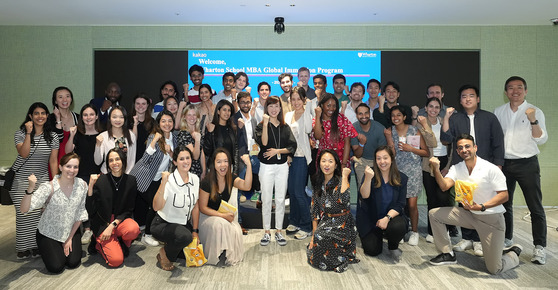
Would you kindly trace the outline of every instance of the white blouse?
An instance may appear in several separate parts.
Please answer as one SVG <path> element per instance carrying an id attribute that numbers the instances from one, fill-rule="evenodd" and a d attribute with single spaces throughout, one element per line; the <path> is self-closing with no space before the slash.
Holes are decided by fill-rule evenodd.
<path id="1" fill-rule="evenodd" d="M 311 154 L 311 149 L 308 135 L 312 132 L 312 118 L 308 110 L 306 110 L 298 120 L 294 120 L 294 111 L 287 112 L 285 116 L 285 121 L 290 127 L 297 142 L 297 149 L 294 155 L 296 157 L 306 157 L 307 165 L 309 165 L 312 159 Z"/>
<path id="2" fill-rule="evenodd" d="M 176 169 L 169 177 L 164 189 L 164 194 L 165 204 L 163 208 L 157 212 L 163 219 L 169 223 L 173 223 L 177 224 L 186 225 L 191 216 L 192 211 L 198 200 L 199 196 L 199 190 L 200 182 L 198 176 L 190 172 L 188 174 L 188 181 L 186 184 Z"/>
<path id="3" fill-rule="evenodd" d="M 69 198 L 62 191 L 58 182 L 59 174 L 53 179 L 51 187 L 51 182 L 43 182 L 33 194 L 31 198 L 31 202 L 29 211 L 41 208 L 45 205 L 49 196 L 52 195 L 43 213 L 39 222 L 38 229 L 41 234 L 47 237 L 63 243 L 67 240 L 71 232 L 73 226 L 75 222 L 88 220 L 88 215 L 85 207 L 85 203 L 88 187 L 85 181 L 80 178 L 74 178 L 74 183 L 72 192 Z"/>

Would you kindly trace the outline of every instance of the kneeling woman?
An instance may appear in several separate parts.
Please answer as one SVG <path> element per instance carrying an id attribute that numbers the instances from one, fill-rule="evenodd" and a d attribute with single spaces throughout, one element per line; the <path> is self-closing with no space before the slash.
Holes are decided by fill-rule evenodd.
<path id="1" fill-rule="evenodd" d="M 128 257 L 130 245 L 140 232 L 138 224 L 132 219 L 132 215 L 134 208 L 137 190 L 136 177 L 124 173 L 127 161 L 126 156 L 120 149 L 112 149 L 108 152 L 105 163 L 107 164 L 108 173 L 100 176 L 96 175 L 91 175 L 89 188 L 93 188 L 89 193 L 86 203 L 92 230 L 96 239 L 92 239 L 91 243 L 89 247 L 91 254 L 96 251 L 100 252 L 107 264 L 111 267 L 118 267 L 123 263 L 124 257 Z"/>
<path id="2" fill-rule="evenodd" d="M 180 145 L 173 153 L 173 163 L 176 168 L 172 174 L 168 172 L 162 172 L 162 180 L 153 201 L 153 209 L 157 212 L 153 220 L 151 227 L 151 231 L 154 237 L 165 243 L 157 255 L 157 259 L 162 269 L 169 271 L 174 269 L 173 263 L 182 252 L 183 248 L 192 242 L 193 238 L 198 238 L 198 231 L 199 209 L 198 202 L 200 181 L 197 175 L 190 172 L 193 159 L 193 153 L 185 145 Z"/>
<path id="3" fill-rule="evenodd" d="M 321 270 L 332 270 L 339 273 L 345 271 L 349 264 L 360 262 L 356 257 L 356 237 L 355 222 L 350 210 L 349 174 L 351 170 L 347 168 L 343 168 L 336 152 L 330 149 L 321 150 L 318 159 L 319 169 L 313 177 L 314 191 L 311 204 L 312 226 L 312 237 L 307 252 L 308 263 Z"/>
<path id="4" fill-rule="evenodd" d="M 204 244 L 204 252 L 209 264 L 218 265 L 234 265 L 242 260 L 244 251 L 241 226 L 239 225 L 237 213 L 228 212 L 224 213 L 218 211 L 222 201 L 227 202 L 233 206 L 238 208 L 237 199 L 238 190 L 242 190 L 246 191 L 250 190 L 252 181 L 252 172 L 250 159 L 247 153 L 241 157 L 242 161 L 246 164 L 246 176 L 244 180 L 231 173 L 231 157 L 227 150 L 223 148 L 217 148 L 212 156 L 209 166 L 209 171 L 201 183 L 199 201 L 200 214 L 199 229 L 200 242 Z"/>
<path id="5" fill-rule="evenodd" d="M 379 255 L 382 251 L 383 246 L 382 239 L 386 237 L 389 249 L 395 262 L 400 262 L 401 251 L 398 247 L 406 232 L 408 222 L 404 215 L 404 209 L 406 201 L 407 187 L 407 176 L 399 171 L 395 162 L 392 150 L 387 146 L 379 146 L 375 152 L 375 161 L 372 170 L 368 165 L 366 168 L 363 182 L 360 188 L 360 195 L 358 199 L 357 210 L 357 227 L 364 251 L 368 255 L 375 256 Z"/>
<path id="6" fill-rule="evenodd" d="M 79 166 L 79 156 L 74 153 L 68 153 L 61 158 L 59 168 L 59 175 L 55 176 L 51 182 L 42 183 L 35 192 L 33 192 L 37 179 L 34 174 L 29 176 L 29 186 L 21 202 L 20 212 L 24 214 L 34 209 L 45 208 L 40 219 L 36 235 L 37 245 L 43 261 L 48 271 L 52 273 L 61 273 L 65 267 L 74 268 L 80 265 L 82 256 L 81 241 L 81 235 L 78 229 L 82 221 L 87 220 L 87 213 L 85 209 L 85 201 L 88 189 L 85 181 L 76 177 Z"/>

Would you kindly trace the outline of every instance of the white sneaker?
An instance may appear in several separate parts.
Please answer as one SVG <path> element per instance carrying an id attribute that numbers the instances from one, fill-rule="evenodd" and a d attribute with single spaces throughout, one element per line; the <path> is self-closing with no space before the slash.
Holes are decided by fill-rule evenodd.
<path id="1" fill-rule="evenodd" d="M 474 253 L 476 256 L 483 257 L 483 251 L 481 242 L 473 242 L 473 245 Z"/>
<path id="2" fill-rule="evenodd" d="M 283 246 L 284 246 L 287 244 L 287 240 L 284 237 L 280 232 L 276 232 L 275 234 L 275 238 L 278 245 Z"/>
<path id="3" fill-rule="evenodd" d="M 261 246 L 265 246 L 269 245 L 271 237 L 269 233 L 265 233 L 261 240 L 260 239 L 260 244 Z"/>
<path id="4" fill-rule="evenodd" d="M 289 234 L 293 234 L 297 233 L 300 229 L 300 228 L 291 224 L 290 223 L 286 229 L 286 233 Z"/>
<path id="5" fill-rule="evenodd" d="M 453 246 L 453 250 L 458 252 L 462 252 L 466 250 L 471 249 L 473 248 L 473 244 L 471 240 L 468 240 L 462 239 L 460 242 Z"/>
<path id="6" fill-rule="evenodd" d="M 433 236 L 429 234 L 430 235 L 425 236 L 427 237 L 425 238 L 427 243 L 434 243 L 434 241 Z"/>
<path id="7" fill-rule="evenodd" d="M 303 231 L 304 230 L 300 230 L 295 234 L 294 238 L 298 240 L 302 240 L 305 239 L 311 235 L 311 233 Z"/>
<path id="8" fill-rule="evenodd" d="M 409 245 L 414 246 L 418 246 L 419 236 L 418 232 L 411 232 L 408 242 Z"/>
<path id="9" fill-rule="evenodd" d="M 530 261 L 536 264 L 544 265 L 546 262 L 546 256 L 544 247 L 537 245 L 534 249 L 533 254 L 533 256 Z"/>
<path id="10" fill-rule="evenodd" d="M 146 245 L 155 247 L 158 246 L 159 246 L 159 242 L 155 239 L 153 238 L 151 234 L 144 234 L 142 237 L 141 242 Z"/>
<path id="11" fill-rule="evenodd" d="M 84 245 L 89 244 L 92 236 L 92 231 L 90 230 L 86 230 L 83 234 L 82 238 L 81 239 L 81 244 Z"/>

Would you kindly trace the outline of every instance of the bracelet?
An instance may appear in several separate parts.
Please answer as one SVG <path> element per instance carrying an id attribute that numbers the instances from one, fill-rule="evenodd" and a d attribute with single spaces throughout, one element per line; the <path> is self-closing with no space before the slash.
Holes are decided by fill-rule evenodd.
<path id="1" fill-rule="evenodd" d="M 194 229 L 193 228 L 192 233 L 199 233 L 199 229 Z"/>
<path id="2" fill-rule="evenodd" d="M 392 219 L 392 218 L 388 213 L 386 216 L 390 222 Z"/>
<path id="3" fill-rule="evenodd" d="M 61 121 L 56 121 L 56 124 L 61 124 L 63 122 Z"/>
<path id="4" fill-rule="evenodd" d="M 25 193 L 27 195 L 32 195 L 33 193 L 33 191 L 29 192 L 28 192 L 26 188 Z"/>

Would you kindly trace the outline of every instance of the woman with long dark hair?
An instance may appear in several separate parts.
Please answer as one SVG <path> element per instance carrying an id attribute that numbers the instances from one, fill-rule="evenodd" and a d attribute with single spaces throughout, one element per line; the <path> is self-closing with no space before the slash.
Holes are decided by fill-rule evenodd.
<path id="1" fill-rule="evenodd" d="M 422 191 L 422 186 L 421 157 L 428 157 L 429 155 L 426 144 L 425 139 L 416 127 L 405 123 L 405 121 L 408 117 L 403 107 L 397 105 L 391 108 L 391 118 L 393 126 L 384 130 L 385 137 L 388 145 L 395 155 L 395 160 L 400 171 L 404 173 L 408 176 L 407 193 L 407 203 L 411 224 L 412 231 L 408 241 L 408 245 L 416 246 L 419 240 L 418 227 L 419 216 L 417 202 L 418 196 Z M 411 138 L 418 138 L 419 140 L 417 149 L 412 144 Z"/>
<path id="2" fill-rule="evenodd" d="M 134 219 L 141 225 L 145 225 L 145 232 L 141 239 L 143 243 L 150 246 L 157 246 L 160 244 L 152 237 L 150 227 L 155 214 L 153 207 L 153 199 L 161 182 L 162 172 L 168 171 L 172 157 L 172 153 L 177 144 L 177 140 L 173 133 L 174 125 L 174 118 L 172 113 L 167 110 L 163 110 L 157 116 L 155 124 L 151 133 L 147 141 L 148 145 L 143 156 L 131 171 L 130 174 L 136 177 L 138 186 L 138 192 L 134 214 Z"/>
<path id="3" fill-rule="evenodd" d="M 260 163 L 260 168 L 259 175 L 261 187 L 262 211 L 262 221 L 265 232 L 259 244 L 266 247 L 270 242 L 271 238 L 271 220 L 273 195 L 275 192 L 275 226 L 276 230 L 275 235 L 275 239 L 280 246 L 284 246 L 288 243 L 282 233 L 285 208 L 285 198 L 287 190 L 289 173 L 289 165 L 287 161 L 297 149 L 297 143 L 289 125 L 285 124 L 283 112 L 282 103 L 279 97 L 271 96 L 267 98 L 262 122 L 258 124 L 255 130 L 255 140 L 260 149 L 258 156 Z"/>
<path id="4" fill-rule="evenodd" d="M 331 149 L 335 151 L 342 163 L 343 167 L 350 168 L 350 152 L 351 148 L 350 143 L 350 139 L 358 136 L 358 134 L 351 123 L 343 114 L 339 113 L 339 105 L 338 100 L 333 94 L 326 94 L 326 96 L 321 99 L 315 110 L 316 115 L 313 126 L 313 138 L 319 141 L 318 156 L 323 149 Z"/>
<path id="5" fill-rule="evenodd" d="M 192 162 L 192 152 L 187 146 L 180 145 L 173 151 L 173 162 L 175 169 L 172 173 L 166 172 L 162 172 L 162 181 L 153 201 L 153 208 L 157 213 L 152 223 L 151 230 L 155 238 L 165 243 L 157 255 L 157 259 L 162 269 L 169 271 L 174 269 L 173 262 L 182 255 L 184 247 L 191 243 L 194 238 L 198 238 L 199 228 L 199 207 L 198 203 L 200 180 L 197 175 L 193 174 L 190 169 Z"/>
<path id="6" fill-rule="evenodd" d="M 228 151 L 232 158 L 231 161 L 231 165 L 233 169 L 233 173 L 238 174 L 238 167 L 239 155 L 238 140 L 240 137 L 236 125 L 232 120 L 232 116 L 234 108 L 233 104 L 227 100 L 222 100 L 217 103 L 212 121 L 211 123 L 207 125 L 206 131 L 203 137 L 203 149 L 206 156 L 212 156 L 215 149 L 221 147 Z M 208 160 L 209 164 L 214 161 Z"/>
<path id="7" fill-rule="evenodd" d="M 376 149 L 373 169 L 368 166 L 363 170 L 365 172 L 358 199 L 356 221 L 357 227 L 364 251 L 367 255 L 376 256 L 382 252 L 383 244 L 382 239 L 387 237 L 388 248 L 395 262 L 400 262 L 402 252 L 399 248 L 399 243 L 403 238 L 407 230 L 408 222 L 404 213 L 407 191 L 407 176 L 399 171 L 396 164 L 393 151 L 387 145 L 382 145 Z"/>
<path id="8" fill-rule="evenodd" d="M 311 206 L 312 224 L 312 236 L 307 252 L 308 261 L 312 266 L 321 270 L 340 272 L 344 272 L 350 264 L 360 262 L 356 257 L 356 240 L 355 221 L 350 211 L 349 173 L 352 171 L 348 168 L 343 168 L 335 151 L 328 149 L 321 151 L 317 158 L 318 170 L 313 177 L 313 193 Z"/>
<path id="9" fill-rule="evenodd" d="M 14 140 L 18 155 L 12 166 L 15 173 L 12 189 L 10 191 L 10 195 L 16 210 L 16 243 L 17 259 L 24 259 L 32 256 L 37 258 L 39 255 L 35 238 L 35 233 L 41 214 L 41 209 L 34 210 L 24 215 L 20 213 L 20 203 L 28 188 L 28 176 L 33 174 L 37 177 L 39 184 L 49 180 L 48 171 L 57 172 L 58 168 L 58 159 L 59 141 L 58 137 L 47 120 L 49 115 L 49 111 L 46 105 L 39 102 L 32 104 L 29 108 L 24 121 L 14 135 Z"/>
<path id="10" fill-rule="evenodd" d="M 146 148 L 147 139 L 149 135 L 152 130 L 155 120 L 152 116 L 152 106 L 151 99 L 144 93 L 139 93 L 134 97 L 132 109 L 129 118 L 128 122 L 133 133 L 137 136 L 136 157 L 135 162 L 137 162 L 142 158 Z"/>
<path id="11" fill-rule="evenodd" d="M 202 181 L 200 186 L 199 203 L 200 214 L 199 225 L 199 233 L 200 241 L 204 246 L 204 250 L 208 264 L 217 265 L 235 265 L 243 259 L 244 248 L 243 243 L 241 226 L 238 222 L 238 211 L 234 212 L 222 212 L 218 210 L 224 202 L 238 208 L 237 198 L 238 190 L 250 190 L 252 181 L 252 172 L 250 159 L 247 153 L 241 157 L 242 161 L 246 164 L 246 175 L 245 179 L 241 179 L 235 174 L 231 172 L 231 158 L 228 150 L 221 148 L 217 148 L 214 152 L 209 165 L 209 171 Z"/>
<path id="12" fill-rule="evenodd" d="M 78 230 L 82 221 L 87 220 L 87 213 L 85 209 L 85 201 L 88 190 L 87 184 L 81 179 L 77 177 L 80 157 L 74 153 L 68 153 L 61 158 L 58 173 L 51 182 L 44 182 L 34 191 L 37 178 L 33 173 L 28 177 L 29 183 L 26 194 L 21 201 L 20 211 L 24 214 L 30 211 L 44 209 L 36 231 L 36 240 L 41 257 L 48 271 L 52 273 L 61 273 L 65 267 L 72 268 L 78 267 L 81 262 L 82 252 L 80 239 L 81 235 Z"/>
<path id="13" fill-rule="evenodd" d="M 127 167 L 124 172 L 129 173 L 135 164 L 136 150 L 137 143 L 136 136 L 132 131 L 128 129 L 127 120 L 127 113 L 125 108 L 121 106 L 116 106 L 109 113 L 107 124 L 107 130 L 97 136 L 94 156 L 96 164 L 101 166 L 101 172 L 105 174 L 107 173 L 107 164 L 103 163 L 106 157 L 106 153 L 111 149 L 116 148 L 121 150 L 127 155 Z"/>
<path id="14" fill-rule="evenodd" d="M 208 124 L 212 123 L 216 105 L 212 103 L 213 91 L 209 84 L 201 84 L 199 90 L 199 97 L 201 101 L 200 103 L 196 105 L 198 108 L 200 116 L 200 125 L 199 129 L 202 135 L 206 132 L 206 128 Z M 209 158 L 210 156 L 205 155 Z"/>
<path id="15" fill-rule="evenodd" d="M 108 174 L 99 175 L 92 175 L 89 187 L 92 188 L 88 194 L 86 205 L 95 239 L 92 240 L 89 249 L 90 253 L 100 252 L 109 267 L 119 267 L 123 262 L 124 258 L 128 256 L 131 244 L 140 232 L 138 224 L 132 218 L 137 189 L 136 178 L 123 172 L 127 162 L 126 156 L 121 150 L 112 148 L 108 153 L 105 161 L 107 165 Z"/>
<path id="16" fill-rule="evenodd" d="M 100 166 L 95 163 L 94 159 L 94 155 L 96 138 L 101 131 L 101 129 L 97 114 L 97 108 L 91 104 L 85 104 L 80 111 L 80 117 L 77 126 L 71 127 L 70 130 L 70 134 L 65 146 L 66 152 L 74 152 L 80 156 L 80 162 L 79 171 L 77 176 L 88 183 L 92 174 L 100 174 Z M 82 244 L 89 244 L 92 234 L 89 221 L 85 221 L 83 224 L 84 230 L 82 237 Z"/>
<path id="17" fill-rule="evenodd" d="M 53 113 L 49 116 L 52 128 L 57 133 L 60 144 L 58 159 L 59 160 L 67 153 L 72 152 L 66 150 L 66 144 L 68 141 L 70 134 L 71 128 L 77 125 L 79 121 L 79 115 L 71 111 L 73 104 L 73 94 L 71 90 L 63 85 L 54 89 L 52 96 Z"/>

